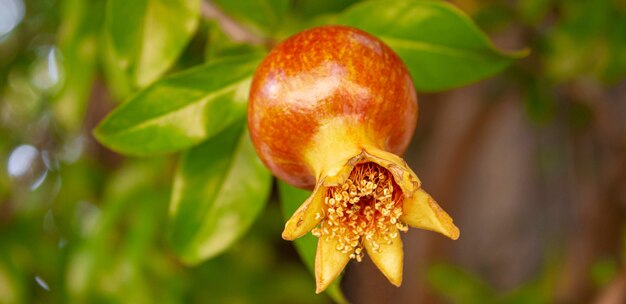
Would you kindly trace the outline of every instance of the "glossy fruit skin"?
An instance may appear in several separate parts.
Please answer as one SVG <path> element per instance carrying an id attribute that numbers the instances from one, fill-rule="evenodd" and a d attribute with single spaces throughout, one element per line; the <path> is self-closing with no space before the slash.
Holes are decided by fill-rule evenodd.
<path id="1" fill-rule="evenodd" d="M 255 73 L 251 87 L 248 108 L 248 125 L 251 137 L 257 153 L 268 168 L 279 178 L 297 187 L 310 189 L 315 185 L 316 177 L 311 165 L 304 157 L 321 125 L 330 119 L 343 119 L 358 132 L 364 132 L 378 148 L 400 155 L 406 150 L 416 125 L 418 108 L 417 99 L 411 77 L 401 59 L 382 41 L 363 31 L 346 26 L 325 26 L 307 30 L 291 37 L 275 47 L 260 64 Z"/>

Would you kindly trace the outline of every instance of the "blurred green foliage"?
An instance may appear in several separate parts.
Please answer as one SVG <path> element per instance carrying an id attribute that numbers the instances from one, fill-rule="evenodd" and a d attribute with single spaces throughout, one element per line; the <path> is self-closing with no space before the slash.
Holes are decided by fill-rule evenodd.
<path id="1" fill-rule="evenodd" d="M 500 72 L 513 64 L 512 72 L 526 93 L 526 108 L 530 119 L 539 123 L 549 122 L 563 106 L 556 104 L 555 90 L 575 79 L 591 77 L 611 85 L 626 77 L 626 4 L 622 1 L 578 1 L 532 0 L 484 5 L 471 12 L 478 25 L 464 13 L 447 2 L 408 0 L 382 1 L 244 0 L 240 1 L 158 0 L 44 0 L 38 1 L 0 0 L 2 8 L 11 8 L 16 20 L 11 31 L 0 33 L 0 299 L 0 303 L 44 302 L 49 303 L 141 303 L 168 302 L 266 303 L 346 301 L 336 281 L 326 293 L 332 298 L 315 295 L 312 277 L 295 257 L 291 245 L 279 239 L 283 222 L 307 196 L 307 192 L 279 183 L 279 197 L 270 196 L 273 181 L 254 153 L 245 129 L 245 108 L 251 76 L 262 55 L 286 36 L 312 25 L 339 23 L 359 27 L 384 39 L 405 60 L 419 91 L 439 91 L 472 83 Z M 538 278 L 510 294 L 498 294 L 479 278 L 450 265 L 433 265 L 428 274 L 433 288 L 455 303 L 549 303 L 552 267 L 547 267 Z M 522 53 L 498 51 L 480 28 L 498 29 L 513 21 L 524 25 L 534 55 L 516 64 Z M 312 272 L 316 238 L 308 235 L 294 243 L 307 268 Z M 615 262 L 600 260 L 590 275 L 597 284 L 606 284 L 615 274 Z M 583 104 L 565 105 L 571 124 L 584 128 L 591 115 Z M 249 32 L 255 39 L 232 39 L 232 29 L 209 17 L 217 11 Z M 98 122 L 95 134 L 99 142 L 120 154 L 148 156 L 140 159 L 115 154 L 99 145 L 90 134 Z"/>

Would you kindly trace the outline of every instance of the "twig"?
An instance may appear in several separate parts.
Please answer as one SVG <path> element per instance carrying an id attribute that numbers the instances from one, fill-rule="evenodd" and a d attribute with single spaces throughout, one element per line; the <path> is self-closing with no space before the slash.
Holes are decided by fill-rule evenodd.
<path id="1" fill-rule="evenodd" d="M 204 0 L 201 5 L 201 13 L 202 17 L 208 20 L 214 20 L 219 24 L 222 29 L 233 41 L 237 42 L 255 44 L 264 44 L 267 42 L 265 38 L 259 36 L 254 33 L 248 28 L 232 19 L 231 17 L 225 14 L 209 0 Z"/>

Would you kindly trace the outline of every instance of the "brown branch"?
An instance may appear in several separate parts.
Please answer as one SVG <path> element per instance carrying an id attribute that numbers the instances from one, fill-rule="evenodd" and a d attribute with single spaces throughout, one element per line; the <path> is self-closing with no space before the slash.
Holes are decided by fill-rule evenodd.
<path id="1" fill-rule="evenodd" d="M 201 13 L 202 17 L 208 20 L 214 20 L 219 24 L 221 28 L 233 41 L 237 42 L 255 44 L 266 44 L 267 40 L 264 38 L 257 35 L 245 26 L 239 23 L 223 12 L 209 0 L 204 0 L 201 5 Z"/>

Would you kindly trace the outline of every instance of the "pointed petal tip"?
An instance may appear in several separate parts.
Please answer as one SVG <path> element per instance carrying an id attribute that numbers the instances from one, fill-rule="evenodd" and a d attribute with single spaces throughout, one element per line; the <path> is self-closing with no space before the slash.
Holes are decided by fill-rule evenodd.
<path id="1" fill-rule="evenodd" d="M 371 259 L 377 267 L 389 281 L 389 282 L 398 287 L 401 285 L 403 277 L 403 246 L 401 238 L 399 236 L 390 243 L 392 244 L 384 243 L 381 239 L 380 242 L 376 240 L 377 245 L 369 241 L 365 241 L 364 244 L 366 250 Z M 374 249 L 379 246 L 380 250 Z"/>
<path id="2" fill-rule="evenodd" d="M 403 272 L 401 268 L 400 271 L 396 273 L 391 273 L 387 274 L 383 273 L 386 277 L 390 283 L 397 287 L 399 287 L 402 285 L 403 279 Z"/>
<path id="3" fill-rule="evenodd" d="M 458 227 L 453 224 L 452 225 L 452 226 L 446 235 L 448 237 L 453 240 L 457 240 L 460 236 L 460 231 Z"/>
<path id="4" fill-rule="evenodd" d="M 405 213 L 401 218 L 410 226 L 417 228 L 434 231 L 442 234 L 453 240 L 458 239 L 460 234 L 459 228 L 455 226 L 452 219 L 437 203 L 430 195 L 421 188 L 415 192 L 411 198 L 405 200 L 403 210 Z"/>
<path id="5" fill-rule="evenodd" d="M 337 276 L 338 277 L 341 272 L 340 270 L 339 272 L 335 277 L 330 279 L 326 278 L 322 278 L 323 274 L 319 274 L 319 276 L 316 272 L 316 287 L 315 294 L 319 294 L 325 291 L 330 285 L 334 280 Z"/>
<path id="6" fill-rule="evenodd" d="M 296 220 L 299 215 L 299 214 L 295 213 L 285 224 L 285 226 L 281 236 L 284 240 L 291 241 L 292 241 L 296 239 L 301 235 L 297 235 L 296 231 L 297 225 L 294 225 L 294 220 Z"/>
<path id="7" fill-rule="evenodd" d="M 433 229 L 433 231 L 437 232 L 447 237 L 452 240 L 457 240 L 460 236 L 460 231 L 458 227 L 454 224 L 452 218 L 446 213 L 442 211 L 443 213 L 444 214 L 440 214 L 440 222 L 441 226 L 437 229 Z"/>
<path id="8" fill-rule="evenodd" d="M 336 240 L 323 240 L 321 237 L 318 241 L 315 263 L 316 293 L 319 293 L 325 290 L 341 273 L 349 261 L 350 259 L 349 254 L 336 250 L 337 244 Z"/>
<path id="9" fill-rule="evenodd" d="M 295 239 L 299 238 L 309 232 L 312 228 L 307 227 L 303 227 L 303 225 L 311 226 L 313 223 L 309 220 L 303 218 L 303 214 L 296 212 L 285 224 L 285 226 L 281 236 L 284 240 L 291 241 L 295 240 Z M 315 223 L 316 226 L 319 223 Z"/>
<path id="10" fill-rule="evenodd" d="M 452 240 L 457 240 L 460 236 L 460 231 L 458 227 L 454 224 L 452 218 L 440 208 L 434 200 L 431 200 L 439 210 L 437 210 L 437 217 L 439 218 L 440 228 L 432 231 L 438 232 L 451 239 Z"/>
<path id="11" fill-rule="evenodd" d="M 327 288 L 329 284 L 325 284 L 325 286 L 321 285 L 321 283 L 319 282 L 316 283 L 316 288 L 315 293 L 318 294 L 322 293 Z"/>
<path id="12" fill-rule="evenodd" d="M 400 287 L 402 283 L 403 277 L 402 279 L 402 274 L 400 274 L 400 277 L 393 280 L 392 280 L 388 278 L 391 284 L 392 283 L 394 286 L 399 287 Z"/>
<path id="13" fill-rule="evenodd" d="M 285 228 L 281 235 L 282 239 L 287 241 L 291 241 L 295 240 L 292 233 Z"/>
<path id="14" fill-rule="evenodd" d="M 319 215 L 322 214 L 324 191 L 318 186 L 311 195 L 294 213 L 285 224 L 284 230 L 281 237 L 286 240 L 294 240 L 304 235 L 310 231 L 320 223 L 322 219 Z"/>
<path id="15" fill-rule="evenodd" d="M 397 287 L 400 287 L 402 283 L 403 279 L 403 271 L 401 267 L 398 272 L 383 272 L 383 273 L 390 283 Z"/>
<path id="16" fill-rule="evenodd" d="M 302 212 L 296 211 L 296 213 L 285 223 L 285 227 L 282 233 L 282 238 L 286 240 L 294 240 L 300 237 L 305 234 L 313 228 L 319 222 L 312 222 L 308 216 Z"/>

